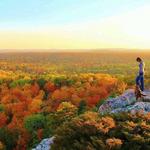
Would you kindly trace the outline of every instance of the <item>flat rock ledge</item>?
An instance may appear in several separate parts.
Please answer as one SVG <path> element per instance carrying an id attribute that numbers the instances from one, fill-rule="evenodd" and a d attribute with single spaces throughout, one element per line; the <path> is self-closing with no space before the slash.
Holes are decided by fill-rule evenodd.
<path id="1" fill-rule="evenodd" d="M 143 100 L 139 101 L 137 101 L 135 97 L 134 90 L 132 89 L 129 90 L 125 91 L 123 94 L 115 98 L 110 98 L 105 101 L 99 108 L 99 113 L 103 114 L 107 113 L 111 113 L 128 112 L 135 113 L 140 111 L 141 112 L 146 113 L 150 112 L 150 92 L 148 91 L 146 91 L 143 93 L 147 95 Z"/>

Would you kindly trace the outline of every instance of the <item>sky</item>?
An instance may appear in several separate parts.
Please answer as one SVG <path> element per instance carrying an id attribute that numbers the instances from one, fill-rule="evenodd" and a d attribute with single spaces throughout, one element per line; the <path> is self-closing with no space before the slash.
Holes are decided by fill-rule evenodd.
<path id="1" fill-rule="evenodd" d="M 149 43 L 150 35 L 150 0 L 0 0 L 0 49 L 69 49 L 89 49 L 110 48 L 145 49 L 150 49 L 150 41 Z"/>

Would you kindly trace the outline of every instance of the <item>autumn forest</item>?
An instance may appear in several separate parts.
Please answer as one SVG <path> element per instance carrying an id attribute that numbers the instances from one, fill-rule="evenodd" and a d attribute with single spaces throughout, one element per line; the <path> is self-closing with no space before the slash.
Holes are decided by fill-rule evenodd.
<path id="1" fill-rule="evenodd" d="M 118 52 L 114 51 L 108 52 L 103 51 L 99 52 L 79 52 L 71 53 L 67 52 L 61 53 L 1 53 L 0 56 L 0 150 L 29 150 L 36 146 L 42 139 L 51 137 L 54 135 L 58 135 L 51 149 L 58 150 L 96 150 L 101 147 L 101 149 L 119 149 L 123 143 L 125 148 L 134 143 L 135 149 L 139 146 L 140 143 L 148 143 L 146 149 L 150 148 L 148 139 L 150 139 L 149 124 L 150 118 L 148 113 L 146 116 L 140 116 L 140 114 L 133 116 L 126 114 L 99 116 L 98 111 L 99 106 L 109 97 L 114 97 L 123 93 L 128 88 L 133 88 L 135 80 L 136 73 L 138 69 L 135 60 L 137 55 L 142 55 L 147 65 L 145 79 L 146 77 L 146 86 L 148 89 L 150 78 L 149 79 L 150 61 L 150 53 L 146 52 L 141 54 L 140 52 Z M 144 136 L 131 138 L 134 133 L 130 130 L 138 124 L 144 130 L 141 134 Z M 69 149 L 69 145 L 74 143 L 74 138 L 79 136 L 80 136 L 72 148 Z M 124 135 L 123 139 L 131 137 L 130 141 L 129 138 L 126 143 L 121 139 L 123 134 Z M 119 134 L 119 127 L 122 127 L 122 133 Z M 144 141 L 144 137 L 147 137 L 147 141 Z M 115 127 L 113 132 L 109 131 Z M 67 144 L 68 139 L 70 139 L 70 143 Z M 69 135 L 64 134 L 69 132 Z"/>

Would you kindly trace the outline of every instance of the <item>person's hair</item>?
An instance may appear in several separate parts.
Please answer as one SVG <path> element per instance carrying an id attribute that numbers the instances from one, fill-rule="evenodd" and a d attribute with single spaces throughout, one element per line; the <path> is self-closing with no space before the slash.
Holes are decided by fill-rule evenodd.
<path id="1" fill-rule="evenodd" d="M 143 60 L 139 57 L 137 57 L 136 60 L 136 61 L 140 62 L 138 61 L 142 61 Z"/>

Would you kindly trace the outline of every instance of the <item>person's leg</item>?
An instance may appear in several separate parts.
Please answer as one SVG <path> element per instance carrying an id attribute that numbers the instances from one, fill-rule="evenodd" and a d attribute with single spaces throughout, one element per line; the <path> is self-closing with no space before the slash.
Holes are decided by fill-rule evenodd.
<path id="1" fill-rule="evenodd" d="M 140 77 L 140 87 L 143 92 L 144 90 L 144 76 L 142 74 Z"/>
<path id="2" fill-rule="evenodd" d="M 140 86 L 140 76 L 139 74 L 136 78 L 136 85 Z"/>

